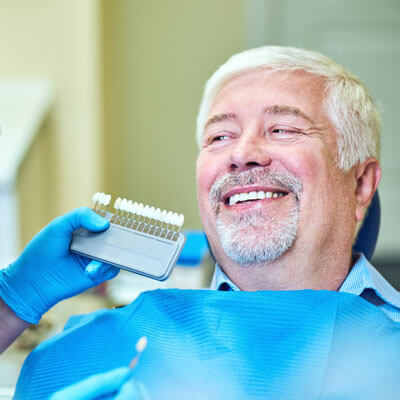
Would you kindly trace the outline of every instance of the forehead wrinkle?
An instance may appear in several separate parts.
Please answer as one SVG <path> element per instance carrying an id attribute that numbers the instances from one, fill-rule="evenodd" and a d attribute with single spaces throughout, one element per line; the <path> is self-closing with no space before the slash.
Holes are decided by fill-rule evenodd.
<path id="1" fill-rule="evenodd" d="M 212 124 L 227 120 L 232 120 L 236 119 L 236 115 L 232 113 L 220 113 L 222 114 L 217 114 L 211 117 L 206 123 L 205 128 Z"/>
<path id="2" fill-rule="evenodd" d="M 300 108 L 284 105 L 274 105 L 266 108 L 265 107 L 264 113 L 269 114 L 290 115 L 297 116 L 301 117 L 314 125 L 314 121 L 299 109 Z"/>

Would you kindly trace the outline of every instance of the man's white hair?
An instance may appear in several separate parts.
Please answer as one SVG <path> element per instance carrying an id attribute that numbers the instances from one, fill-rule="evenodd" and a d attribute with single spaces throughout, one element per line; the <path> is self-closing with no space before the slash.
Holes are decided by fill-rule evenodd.
<path id="1" fill-rule="evenodd" d="M 257 69 L 263 69 L 282 72 L 303 71 L 323 77 L 326 83 L 326 96 L 324 105 L 325 109 L 337 131 L 337 166 L 345 171 L 360 162 L 364 162 L 368 157 L 373 157 L 379 160 L 380 152 L 380 142 L 381 120 L 378 108 L 368 91 L 358 79 L 346 69 L 320 53 L 297 48 L 274 46 L 265 46 L 242 52 L 232 56 L 226 63 L 219 67 L 207 82 L 205 88 L 197 119 L 197 140 L 200 148 L 209 111 L 217 95 L 224 85 L 236 77 L 246 72 Z"/>

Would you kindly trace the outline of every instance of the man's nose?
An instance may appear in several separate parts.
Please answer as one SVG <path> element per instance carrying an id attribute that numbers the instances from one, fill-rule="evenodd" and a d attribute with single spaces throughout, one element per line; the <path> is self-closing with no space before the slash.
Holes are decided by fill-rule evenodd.
<path id="1" fill-rule="evenodd" d="M 243 134 L 237 141 L 235 145 L 232 149 L 231 158 L 231 163 L 230 168 L 232 172 L 246 170 L 255 167 L 266 166 L 270 164 L 271 160 L 269 152 L 266 144 L 266 140 L 265 136 L 257 135 L 247 135 Z"/>

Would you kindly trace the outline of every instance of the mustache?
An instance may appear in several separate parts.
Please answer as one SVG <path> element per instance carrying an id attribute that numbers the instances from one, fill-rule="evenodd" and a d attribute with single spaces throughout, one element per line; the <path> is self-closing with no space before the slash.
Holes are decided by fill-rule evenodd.
<path id="1" fill-rule="evenodd" d="M 214 182 L 211 188 L 209 195 L 211 206 L 215 211 L 225 192 L 237 186 L 252 185 L 275 185 L 295 194 L 297 201 L 300 201 L 302 190 L 302 185 L 299 179 L 285 169 L 273 170 L 269 168 L 254 168 L 237 173 L 232 172 L 226 174 Z"/>

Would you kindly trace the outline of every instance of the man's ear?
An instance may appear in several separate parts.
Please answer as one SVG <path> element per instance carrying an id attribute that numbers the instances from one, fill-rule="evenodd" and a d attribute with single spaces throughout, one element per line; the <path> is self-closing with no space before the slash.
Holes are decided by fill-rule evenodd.
<path id="1" fill-rule="evenodd" d="M 381 178 L 381 170 L 379 162 L 373 158 L 369 158 L 362 163 L 360 163 L 355 167 L 356 189 L 356 212 L 355 214 L 356 222 L 360 222 L 364 217 L 364 215 L 368 207 L 377 188 Z"/>

